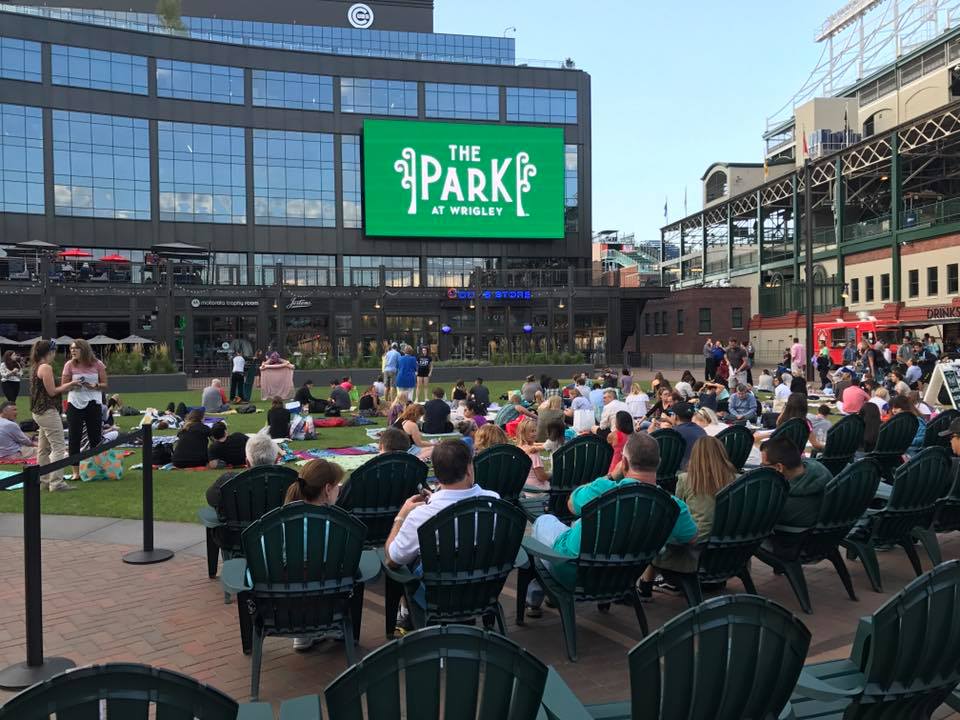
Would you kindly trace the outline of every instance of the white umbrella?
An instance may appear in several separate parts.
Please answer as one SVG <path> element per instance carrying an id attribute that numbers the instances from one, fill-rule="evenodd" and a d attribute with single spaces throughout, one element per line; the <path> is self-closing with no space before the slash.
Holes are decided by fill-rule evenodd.
<path id="1" fill-rule="evenodd" d="M 104 335 L 98 335 L 87 341 L 91 345 L 115 345 L 121 342 L 117 340 Z"/>
<path id="2" fill-rule="evenodd" d="M 72 337 L 65 335 L 55 338 L 54 342 L 58 345 L 70 345 L 74 340 Z"/>
<path id="3" fill-rule="evenodd" d="M 0 335 L 0 345 L 19 345 L 19 342 L 5 337 Z"/>
<path id="4" fill-rule="evenodd" d="M 22 346 L 32 346 L 38 342 L 43 338 L 40 337 L 36 337 L 31 339 L 19 342 L 14 344 Z"/>
<path id="5" fill-rule="evenodd" d="M 155 344 L 155 341 L 136 335 L 130 335 L 118 342 L 125 344 L 139 344 L 143 345 L 150 344 Z"/>

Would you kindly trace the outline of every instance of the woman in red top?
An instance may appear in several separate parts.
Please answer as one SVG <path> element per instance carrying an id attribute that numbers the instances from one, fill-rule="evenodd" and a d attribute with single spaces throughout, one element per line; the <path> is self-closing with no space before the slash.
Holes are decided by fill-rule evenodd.
<path id="1" fill-rule="evenodd" d="M 634 420 L 630 413 L 625 411 L 618 411 L 614 419 L 614 429 L 607 435 L 607 440 L 613 449 L 613 455 L 607 476 L 613 479 L 622 479 L 621 465 L 623 457 L 623 449 L 630 436 L 634 431 Z"/>

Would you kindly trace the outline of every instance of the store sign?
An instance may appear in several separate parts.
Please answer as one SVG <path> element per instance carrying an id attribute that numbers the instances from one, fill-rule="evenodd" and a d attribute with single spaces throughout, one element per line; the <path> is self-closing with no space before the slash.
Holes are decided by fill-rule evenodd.
<path id="1" fill-rule="evenodd" d="M 940 306 L 927 309 L 927 320 L 955 318 L 960 318 L 960 306 Z"/>
<path id="2" fill-rule="evenodd" d="M 489 301 L 501 302 L 511 300 L 532 300 L 533 296 L 530 290 L 517 290 L 513 289 L 509 290 L 504 289 L 484 290 L 479 292 L 472 290 L 450 288 L 447 292 L 447 298 L 451 300 L 470 300 L 478 298 Z"/>
<path id="3" fill-rule="evenodd" d="M 312 307 L 312 302 L 305 298 L 293 297 L 286 306 L 286 310 L 303 309 Z"/>
<path id="4" fill-rule="evenodd" d="M 562 238 L 564 234 L 564 141 L 562 128 L 552 128 L 383 120 L 365 120 L 363 131 L 363 161 L 366 234 L 371 236 L 505 238 Z"/>
<path id="5" fill-rule="evenodd" d="M 366 29 L 372 26 L 374 21 L 374 13 L 372 9 L 369 5 L 361 3 L 355 3 L 349 7 L 347 14 L 348 21 L 354 28 L 361 29 Z"/>
<path id="6" fill-rule="evenodd" d="M 193 298 L 190 302 L 191 307 L 195 309 L 206 307 L 225 308 L 248 307 L 259 307 L 260 301 L 256 299 L 211 299 Z"/>

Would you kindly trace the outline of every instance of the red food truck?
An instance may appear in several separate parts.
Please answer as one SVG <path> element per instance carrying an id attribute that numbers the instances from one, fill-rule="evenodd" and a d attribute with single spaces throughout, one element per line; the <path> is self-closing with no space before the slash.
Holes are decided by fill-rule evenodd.
<path id="1" fill-rule="evenodd" d="M 898 324 L 887 324 L 873 320 L 855 320 L 851 321 L 837 321 L 814 324 L 814 352 L 818 354 L 825 343 L 829 349 L 831 362 L 838 366 L 842 364 L 843 351 L 847 342 L 852 340 L 857 348 L 865 338 L 871 343 L 881 341 L 890 347 L 891 353 L 895 354 L 903 338 L 915 336 L 915 329 L 904 327 Z"/>

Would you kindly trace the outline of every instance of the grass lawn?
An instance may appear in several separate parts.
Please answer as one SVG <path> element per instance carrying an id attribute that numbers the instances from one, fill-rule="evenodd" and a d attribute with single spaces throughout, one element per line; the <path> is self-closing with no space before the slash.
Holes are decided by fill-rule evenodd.
<path id="1" fill-rule="evenodd" d="M 42 511 L 47 514 L 82 515 L 137 519 L 141 517 L 141 471 L 128 468 L 141 462 L 141 452 L 137 450 L 125 460 L 125 474 L 120 482 L 73 483 L 76 488 L 73 492 L 42 493 Z M 204 491 L 222 472 L 217 470 L 193 471 L 171 470 L 154 472 L 155 519 L 162 520 L 195 522 L 197 509 L 205 504 Z M 290 443 L 293 449 L 344 447 L 368 443 L 365 426 L 341 428 L 320 429 L 317 440 Z M 182 393 L 140 393 L 123 395 L 124 403 L 142 410 L 148 407 L 164 408 L 170 402 L 184 401 L 188 404 L 200 404 L 199 391 L 190 391 Z M 229 431 L 254 432 L 266 425 L 266 415 L 262 413 L 226 416 Z M 0 491 L 0 512 L 22 512 L 22 491 Z M 520 387 L 518 382 L 490 382 L 489 387 L 494 402 L 506 390 Z M 18 416 L 21 421 L 29 418 L 29 397 L 19 397 L 18 402 Z M 118 425 L 125 430 L 135 427 L 141 418 L 135 417 L 118 418 Z M 315 388 L 314 395 L 321 398 L 326 394 L 324 388 Z M 21 470 L 20 466 L 1 466 L 3 470 Z M 443 386 L 448 396 L 453 383 Z M 256 402 L 258 408 L 264 409 L 268 403 Z M 379 418 L 376 425 L 384 425 L 385 419 Z M 174 434 L 174 431 L 162 431 L 158 434 Z"/>

